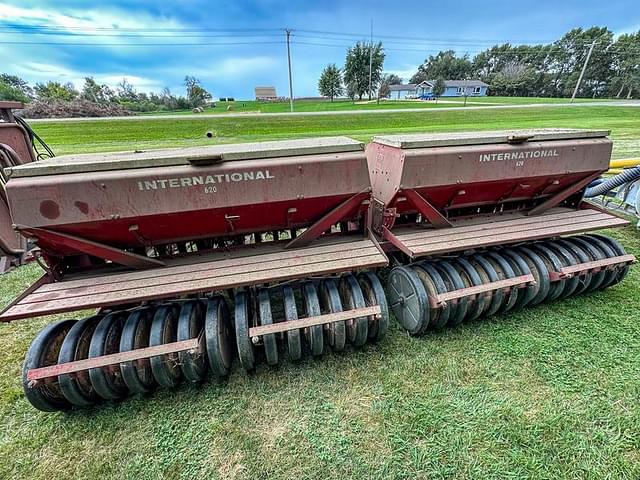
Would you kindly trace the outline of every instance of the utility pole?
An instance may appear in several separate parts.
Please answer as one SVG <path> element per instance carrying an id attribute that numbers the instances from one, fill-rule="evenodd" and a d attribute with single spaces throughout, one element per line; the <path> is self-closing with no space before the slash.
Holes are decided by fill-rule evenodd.
<path id="1" fill-rule="evenodd" d="M 290 102 L 290 111 L 292 112 L 294 111 L 293 102 L 292 78 L 291 60 L 290 47 L 290 38 L 291 30 L 285 28 L 286 38 L 287 49 L 288 65 L 289 86 Z"/>
<path id="2" fill-rule="evenodd" d="M 373 21 L 371 18 L 370 31 L 370 45 L 369 66 L 369 100 L 371 100 L 372 90 L 372 63 L 373 41 Z"/>
<path id="3" fill-rule="evenodd" d="M 585 72 L 589 61 L 597 41 L 593 41 L 590 45 L 588 52 L 576 85 L 572 95 L 570 103 L 573 103 L 574 101 Z"/>

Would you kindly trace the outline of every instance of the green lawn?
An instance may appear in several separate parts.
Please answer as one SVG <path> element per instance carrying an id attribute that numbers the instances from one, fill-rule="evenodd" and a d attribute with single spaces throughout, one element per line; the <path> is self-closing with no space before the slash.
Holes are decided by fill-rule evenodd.
<path id="1" fill-rule="evenodd" d="M 640 110 L 633 108 L 611 107 L 549 107 L 535 109 L 428 111 L 405 112 L 374 115 L 369 114 L 306 116 L 193 118 L 183 119 L 136 119 L 34 123 L 33 127 L 51 146 L 57 154 L 212 144 L 325 135 L 348 135 L 367 142 L 375 134 L 389 133 L 544 127 L 611 128 L 615 142 L 615 158 L 626 158 L 640 153 Z M 210 139 L 205 135 L 208 130 L 214 132 L 216 138 Z"/>
<path id="2" fill-rule="evenodd" d="M 475 479 L 640 478 L 640 325 L 638 321 L 640 272 L 636 267 L 623 283 L 609 290 L 467 324 L 422 338 L 411 338 L 394 326 L 380 345 L 272 368 L 262 366 L 250 377 L 236 367 L 227 382 L 155 393 L 147 398 L 134 398 L 120 404 L 66 414 L 46 414 L 35 411 L 23 397 L 20 379 L 22 358 L 35 334 L 49 319 L 20 321 L 0 326 L 0 479 L 122 478 L 141 479 L 173 478 L 308 479 L 466 478 Z M 348 134 L 364 140 L 379 132 L 546 126 L 612 128 L 618 152 L 639 154 L 640 116 L 631 109 L 592 107 L 577 109 L 443 112 L 337 117 L 87 122 L 37 124 L 36 129 L 59 153 L 205 144 L 204 131 L 214 129 L 220 142 L 319 135 Z M 0 304 L 5 304 L 38 276 L 38 266 L 29 265 L 0 278 Z M 630 227 L 608 233 L 621 240 L 631 254 L 640 255 L 640 234 Z"/>
<path id="3" fill-rule="evenodd" d="M 434 101 L 399 100 L 392 99 L 379 101 L 369 101 L 365 98 L 361 101 L 354 101 L 343 99 L 337 99 L 333 101 L 318 99 L 302 99 L 294 101 L 294 112 L 305 112 L 380 109 L 452 107 L 462 106 L 464 101 L 463 97 L 443 97 L 438 102 Z M 215 102 L 215 108 L 206 108 L 204 112 L 208 114 L 217 113 L 245 112 L 260 113 L 277 113 L 290 111 L 290 105 L 288 101 L 270 102 L 247 100 L 238 100 L 231 102 Z M 516 97 L 492 97 L 468 97 L 468 104 L 502 104 L 509 105 L 513 104 L 556 103 L 569 103 L 569 98 Z M 194 113 L 189 109 L 180 111 L 166 112 L 148 112 L 141 115 L 168 114 L 184 115 Z M 576 102 L 609 101 L 611 99 L 576 99 Z"/>

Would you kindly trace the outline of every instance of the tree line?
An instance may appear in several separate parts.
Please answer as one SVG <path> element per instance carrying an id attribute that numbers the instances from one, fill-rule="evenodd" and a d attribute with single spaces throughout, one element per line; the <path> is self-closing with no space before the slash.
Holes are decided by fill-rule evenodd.
<path id="1" fill-rule="evenodd" d="M 213 97 L 207 90 L 202 87 L 200 80 L 192 76 L 185 76 L 184 81 L 186 95 L 175 95 L 166 87 L 159 93 L 138 92 L 135 88 L 126 78 L 122 79 L 114 89 L 105 84 L 100 84 L 92 77 L 86 77 L 81 89 L 77 90 L 71 82 L 63 83 L 52 81 L 37 83 L 33 87 L 25 80 L 15 75 L 3 73 L 0 77 L 0 99 L 18 101 L 27 104 L 32 102 L 51 103 L 87 102 L 99 106 L 117 105 L 127 110 L 139 112 L 188 109 L 201 107 Z"/>
<path id="2" fill-rule="evenodd" d="M 458 55 L 454 50 L 444 50 L 426 58 L 408 82 L 419 83 L 425 80 L 453 80 L 478 79 L 490 84 L 489 95 L 505 96 L 567 97 L 572 95 L 588 53 L 592 50 L 577 96 L 581 97 L 636 98 L 640 97 L 640 31 L 615 37 L 607 27 L 593 27 L 588 29 L 574 28 L 554 42 L 548 44 L 524 45 L 499 44 L 482 51 L 472 57 L 467 54 Z M 347 50 L 344 68 L 339 68 L 334 64 L 328 65 L 321 74 L 318 85 L 321 94 L 332 99 L 344 95 L 352 99 L 377 94 L 379 99 L 389 96 L 389 85 L 403 83 L 396 75 L 384 75 L 383 70 L 385 55 L 382 44 L 359 43 Z M 371 53 L 371 89 L 369 85 L 369 63 Z"/>

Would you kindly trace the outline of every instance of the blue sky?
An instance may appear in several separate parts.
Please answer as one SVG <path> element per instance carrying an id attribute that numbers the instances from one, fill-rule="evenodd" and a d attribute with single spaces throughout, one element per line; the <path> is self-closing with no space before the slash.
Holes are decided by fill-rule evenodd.
<path id="1" fill-rule="evenodd" d="M 375 40 L 382 40 L 386 48 L 385 72 L 395 72 L 407 80 L 427 55 L 448 48 L 472 54 L 494 42 L 551 42 L 573 27 L 607 26 L 616 34 L 640 30 L 640 8 L 637 0 L 601 1 L 590 0 L 484 1 L 459 0 L 455 2 L 323 1 L 240 0 L 225 2 L 210 1 L 108 0 L 93 2 L 62 0 L 3 0 L 0 4 L 0 57 L 2 71 L 19 75 L 33 83 L 49 79 L 81 85 L 83 77 L 91 75 L 101 82 L 114 85 L 125 76 L 140 91 L 158 91 L 166 86 L 176 93 L 183 93 L 182 80 L 186 74 L 195 75 L 215 97 L 252 98 L 254 85 L 275 85 L 280 96 L 288 93 L 286 53 L 283 28 L 292 28 L 292 49 L 294 96 L 317 96 L 317 77 L 327 63 L 343 64 L 346 47 L 360 38 L 367 40 L 372 19 Z M 50 32 L 65 30 L 77 35 L 67 36 L 37 34 L 24 25 L 46 25 Z M 222 36 L 221 29 L 234 29 L 230 36 Z M 88 46 L 59 45 L 65 43 L 92 43 Z M 346 35 L 336 35 L 314 32 L 338 32 Z M 150 46 L 129 46 L 132 42 Z M 84 33 L 105 35 L 88 37 Z"/>

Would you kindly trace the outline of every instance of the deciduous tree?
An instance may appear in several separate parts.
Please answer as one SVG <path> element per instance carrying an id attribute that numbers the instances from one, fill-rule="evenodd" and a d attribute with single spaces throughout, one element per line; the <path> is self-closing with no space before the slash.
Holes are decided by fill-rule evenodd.
<path id="1" fill-rule="evenodd" d="M 342 82 L 342 77 L 340 69 L 334 64 L 331 64 L 326 66 L 321 75 L 318 84 L 318 88 L 321 95 L 325 97 L 329 97 L 332 103 L 335 97 L 339 96 L 343 93 Z"/>
<path id="2" fill-rule="evenodd" d="M 385 56 L 381 42 L 373 45 L 365 43 L 357 42 L 354 46 L 348 49 L 346 57 L 344 72 L 344 81 L 346 85 L 351 85 L 360 100 L 367 91 L 370 97 L 371 95 L 369 88 L 370 83 L 372 91 L 376 90 L 381 77 Z M 370 79 L 370 54 L 371 56 L 371 82 Z"/>

